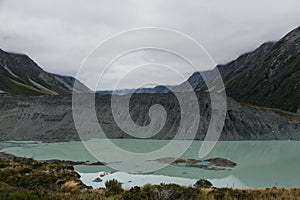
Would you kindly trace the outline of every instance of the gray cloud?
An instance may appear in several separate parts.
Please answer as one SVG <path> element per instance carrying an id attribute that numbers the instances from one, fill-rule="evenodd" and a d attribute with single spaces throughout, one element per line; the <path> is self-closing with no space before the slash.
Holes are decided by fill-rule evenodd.
<path id="1" fill-rule="evenodd" d="M 231 0 L 218 1 L 214 0 L 185 1 L 175 0 L 155 0 L 151 1 L 129 0 L 124 1 L 110 0 L 92 0 L 88 1 L 82 0 L 77 1 L 65 0 L 29 0 L 25 1 L 9 0 L 0 0 L 0 48 L 8 51 L 25 53 L 32 57 L 35 61 L 47 71 L 69 75 L 75 75 L 82 61 L 95 46 L 109 37 L 122 31 L 135 28 L 153 26 L 171 28 L 182 32 L 192 37 L 205 47 L 216 63 L 225 63 L 235 58 L 242 53 L 252 50 L 265 41 L 277 40 L 289 31 L 300 24 L 299 0 L 276 1 L 272 0 L 249 0 L 245 1 Z M 121 67 L 128 66 L 127 60 L 126 65 L 118 62 L 118 67 L 111 71 L 102 89 L 110 89 L 122 74 Z M 153 54 L 142 53 L 130 60 L 134 63 L 142 63 L 143 59 Z M 191 69 L 183 67 L 180 72 L 186 75 L 192 74 Z M 180 80 L 170 77 L 167 82 L 172 83 Z M 174 65 L 174 58 L 167 58 L 169 63 Z M 134 86 L 135 82 L 128 81 L 127 87 Z M 148 73 L 157 73 L 156 67 L 154 71 L 149 69 Z M 89 84 L 88 79 L 83 81 Z M 159 60 L 158 56 L 154 57 Z"/>

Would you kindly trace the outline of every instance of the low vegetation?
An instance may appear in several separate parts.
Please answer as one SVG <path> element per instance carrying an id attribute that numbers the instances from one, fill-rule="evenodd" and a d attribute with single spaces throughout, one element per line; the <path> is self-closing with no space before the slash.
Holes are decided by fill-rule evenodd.
<path id="1" fill-rule="evenodd" d="M 175 184 L 167 184 L 155 185 L 147 184 L 142 187 L 134 187 L 128 190 L 124 190 L 121 184 L 116 180 L 111 180 L 105 183 L 106 188 L 97 189 L 93 189 L 84 185 L 80 180 L 78 175 L 71 166 L 59 161 L 50 163 L 37 161 L 32 159 L 11 157 L 10 159 L 4 158 L 0 156 L 0 200 L 7 200 L 21 199 L 25 200 L 44 199 L 64 199 L 68 200 L 79 199 L 99 199 L 110 200 L 114 199 L 125 200 L 138 200 L 142 199 L 149 200 L 191 199 L 206 200 L 222 199 L 226 200 L 251 199 L 300 199 L 300 189 L 284 189 L 278 188 L 256 189 L 244 189 L 244 190 L 228 188 L 214 188 L 210 182 L 206 180 L 199 180 L 193 186 L 189 187 L 180 186 Z"/>

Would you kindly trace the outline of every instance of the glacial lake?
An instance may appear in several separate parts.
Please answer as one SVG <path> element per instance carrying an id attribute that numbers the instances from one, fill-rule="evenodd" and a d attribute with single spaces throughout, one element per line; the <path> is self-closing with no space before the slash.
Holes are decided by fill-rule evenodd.
<path id="1" fill-rule="evenodd" d="M 219 141 L 210 153 L 204 159 L 218 157 L 228 159 L 238 164 L 230 170 L 221 170 L 219 171 L 171 165 L 148 174 L 134 173 L 128 173 L 124 171 L 119 172 L 115 170 L 113 166 L 123 164 L 118 160 L 111 159 L 116 162 L 103 166 L 95 166 L 79 165 L 75 166 L 76 171 L 82 176 L 82 181 L 86 184 L 95 187 L 103 187 L 105 180 L 115 178 L 122 182 L 126 188 L 147 183 L 157 184 L 162 183 L 176 183 L 182 185 L 190 185 L 199 179 L 208 179 L 217 187 L 252 188 L 262 187 L 263 188 L 275 186 L 289 188 L 300 187 L 300 142 L 296 141 Z M 52 143 L 46 143 L 31 141 L 8 141 L 6 142 L 0 142 L 1 152 L 11 153 L 17 156 L 33 157 L 34 159 L 41 160 L 57 159 L 64 160 L 97 162 L 97 161 L 86 149 L 80 141 Z M 170 141 L 162 140 L 145 140 L 123 139 L 113 139 L 112 142 L 125 149 L 132 152 L 148 152 L 165 145 Z M 193 159 L 199 159 L 198 155 L 202 142 L 200 141 L 195 141 L 180 158 Z M 108 172 L 110 173 L 103 177 L 101 183 L 92 182 L 95 178 L 99 177 L 99 173 Z M 102 153 L 108 155 L 111 153 L 102 148 Z M 106 142 L 105 139 L 97 139 L 97 143 Z"/>

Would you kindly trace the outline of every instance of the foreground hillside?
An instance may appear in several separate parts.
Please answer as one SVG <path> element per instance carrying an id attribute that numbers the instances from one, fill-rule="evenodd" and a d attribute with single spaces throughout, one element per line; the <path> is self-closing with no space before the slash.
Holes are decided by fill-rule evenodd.
<path id="1" fill-rule="evenodd" d="M 60 161 L 53 163 L 37 161 L 27 158 L 21 158 L 6 154 L 0 154 L 0 200 L 19 199 L 31 200 L 38 199 L 63 199 L 67 200 L 86 199 L 101 199 L 108 200 L 112 199 L 137 200 L 167 200 L 174 199 L 189 200 L 193 199 L 204 200 L 211 199 L 209 200 L 220 199 L 228 200 L 235 199 L 258 199 L 262 200 L 283 199 L 300 199 L 300 189 L 279 189 L 275 188 L 259 189 L 249 189 L 215 188 L 206 180 L 200 180 L 196 182 L 194 186 L 185 187 L 174 184 L 170 184 L 152 185 L 148 184 L 142 187 L 134 187 L 128 190 L 124 190 L 119 182 L 113 180 L 106 182 L 106 188 L 98 189 L 93 189 L 84 185 L 80 180 L 78 175 L 72 166 Z"/>

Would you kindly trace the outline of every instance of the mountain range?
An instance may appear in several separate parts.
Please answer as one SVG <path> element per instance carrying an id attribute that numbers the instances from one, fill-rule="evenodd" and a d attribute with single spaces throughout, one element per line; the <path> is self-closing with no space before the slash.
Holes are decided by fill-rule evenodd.
<path id="1" fill-rule="evenodd" d="M 295 112 L 300 111 L 300 26 L 289 33 L 280 40 L 276 42 L 266 42 L 253 51 L 243 54 L 236 59 L 224 65 L 217 65 L 212 71 L 196 72 L 185 82 L 177 86 L 169 86 L 173 91 L 178 92 L 188 91 L 187 86 L 189 83 L 195 91 L 207 91 L 208 89 L 202 77 L 205 76 L 212 80 L 216 79 L 214 71 L 218 70 L 223 79 L 227 95 L 241 102 L 265 107 L 276 108 L 288 111 Z M 138 93 L 167 93 L 171 91 L 165 86 L 158 86 L 152 89 L 147 88 L 145 89 L 141 88 L 136 90 L 124 90 L 116 91 L 117 94 Z"/>
<path id="2" fill-rule="evenodd" d="M 233 61 L 225 65 L 219 65 L 216 67 L 219 71 L 224 81 L 227 95 L 239 101 L 260 106 L 282 109 L 293 112 L 297 112 L 300 104 L 300 26 L 277 42 L 271 42 L 265 43 L 252 52 L 244 54 Z M 207 89 L 199 73 L 194 73 L 188 80 L 195 90 L 199 91 Z M 205 72 L 204 75 L 209 76 L 210 72 Z M 183 87 L 185 83 L 183 83 L 178 87 Z"/>
<path id="3" fill-rule="evenodd" d="M 214 75 L 213 71 L 219 70 L 225 85 L 227 95 L 241 102 L 260 106 L 280 109 L 293 112 L 297 112 L 300 104 L 300 27 L 298 27 L 276 42 L 266 42 L 253 51 L 242 55 L 227 64 L 216 66 L 212 71 L 196 72 L 185 82 L 177 86 L 170 86 L 176 92 L 183 92 L 187 91 L 187 84 L 190 84 L 195 91 L 204 91 L 208 89 L 202 77 L 203 75 L 214 79 Z M 52 95 L 71 94 L 75 78 L 67 76 L 62 76 L 46 72 L 27 56 L 22 54 L 9 53 L 0 49 L 0 91 L 20 95 L 40 95 L 47 94 Z M 166 93 L 170 91 L 166 86 L 158 86 L 154 88 L 140 88 L 136 90 L 130 89 L 113 91 L 116 94 L 122 95 L 130 93 Z M 77 92 L 91 92 L 83 83 Z M 112 94 L 112 91 L 98 91 L 97 94 Z"/>
<path id="4" fill-rule="evenodd" d="M 202 76 L 207 76 L 210 80 L 214 81 L 214 70 L 219 70 L 224 82 L 227 96 L 227 110 L 225 122 L 220 140 L 258 140 L 289 139 L 300 140 L 300 111 L 299 107 L 300 97 L 300 26 L 276 42 L 266 42 L 253 51 L 242 55 L 233 61 L 223 65 L 219 65 L 211 71 L 195 72 L 187 81 L 175 86 L 169 86 L 176 92 L 184 97 L 188 96 L 192 92 L 187 90 L 187 84 L 190 84 L 198 97 L 201 115 L 199 129 L 196 134 L 196 139 L 203 140 L 210 120 L 211 113 L 215 112 L 210 106 L 210 98 L 207 91 L 218 92 L 213 88 L 207 88 Z M 72 114 L 72 100 L 71 95 L 75 78 L 66 76 L 62 76 L 46 72 L 27 56 L 22 54 L 9 53 L 0 49 L 0 94 L 0 122 L 0 140 L 32 140 L 57 141 L 79 139 L 75 126 Z M 180 123 L 180 107 L 174 94 L 165 86 L 158 86 L 154 88 L 141 88 L 137 90 L 117 90 L 120 106 L 122 107 L 129 93 L 134 93 L 130 103 L 130 113 L 133 120 L 140 125 L 149 125 L 149 109 L 152 105 L 159 104 L 163 105 L 168 115 L 165 126 L 153 139 L 170 139 L 174 137 Z M 108 137 L 113 138 L 132 138 L 116 126 L 111 110 L 111 91 L 99 91 L 95 101 L 98 120 Z M 84 99 L 87 95 L 92 95 L 90 89 L 83 84 L 76 91 Z M 129 116 L 120 116 L 125 120 Z"/>

